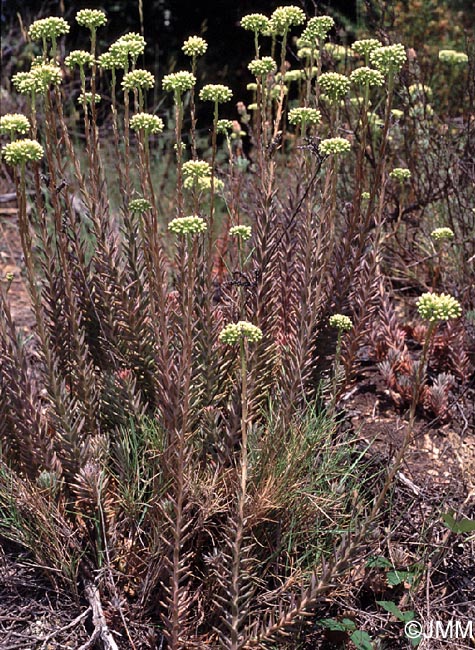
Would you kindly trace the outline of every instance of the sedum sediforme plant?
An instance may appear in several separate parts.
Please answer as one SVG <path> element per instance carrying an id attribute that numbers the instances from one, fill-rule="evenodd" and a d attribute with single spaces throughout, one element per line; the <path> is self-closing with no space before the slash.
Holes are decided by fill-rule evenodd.
<path id="1" fill-rule="evenodd" d="M 252 13 L 240 23 L 255 38 L 249 69 L 255 108 L 240 103 L 235 116 L 230 87 L 209 82 L 198 88 L 197 68 L 208 47 L 203 38 L 193 35 L 182 45 L 191 69 L 165 74 L 160 85 L 175 117 L 173 127 L 149 107 L 149 92 L 158 85 L 151 72 L 136 66 L 146 44 L 139 34 L 126 34 L 98 55 L 96 33 L 105 23 L 102 11 L 80 10 L 76 16 L 90 43 L 68 54 L 65 63 L 79 80 L 83 145 L 73 139 L 55 41 L 69 31 L 62 18 L 42 24 L 31 33 L 43 46 L 43 60 L 15 78 L 15 88 L 28 97 L 28 115 L 2 117 L 3 159 L 15 177 L 25 270 L 33 308 L 39 361 L 36 378 L 27 366 L 27 346 L 11 317 L 6 286 L 1 286 L 0 356 L 1 532 L 29 549 L 57 583 L 90 595 L 93 575 L 99 570 L 99 593 L 113 620 L 119 607 L 121 633 L 135 644 L 132 621 L 154 633 L 156 643 L 177 650 L 208 644 L 237 650 L 280 643 L 358 559 L 365 536 L 376 519 L 403 455 L 397 456 L 371 506 L 351 454 L 351 442 L 334 419 L 339 397 L 354 377 L 360 345 L 368 341 L 371 320 L 383 303 L 379 290 L 387 272 L 385 245 L 391 232 L 387 194 L 392 187 L 416 182 L 415 170 L 402 169 L 393 109 L 394 93 L 406 55 L 403 46 L 384 46 L 370 38 L 355 44 L 351 72 L 323 47 L 335 23 L 326 15 L 307 21 L 300 7 L 279 7 L 270 17 Z M 210 151 L 197 152 L 195 99 L 210 107 Z M 295 29 L 302 29 L 302 69 L 289 69 L 287 44 Z M 101 110 L 110 110 L 112 143 L 102 137 L 96 109 L 100 76 Z M 319 398 L 318 384 L 328 371 L 336 345 L 332 396 Z M 459 313 L 446 297 L 430 308 L 432 297 L 421 302 L 436 316 Z M 160 178 L 161 156 L 174 167 L 172 190 Z M 18 510 L 8 493 L 17 495 L 28 507 Z M 114 172 L 107 169 L 108 147 L 113 150 Z M 243 138 L 250 138 L 249 157 L 244 156 Z M 110 642 L 107 630 L 99 629 L 103 644 Z"/>

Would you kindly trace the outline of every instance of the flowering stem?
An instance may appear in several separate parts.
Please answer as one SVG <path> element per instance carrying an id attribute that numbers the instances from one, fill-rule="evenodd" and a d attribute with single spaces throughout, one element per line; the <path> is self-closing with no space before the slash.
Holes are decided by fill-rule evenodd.
<path id="1" fill-rule="evenodd" d="M 178 202 L 177 207 L 178 217 L 180 218 L 184 215 L 183 202 L 183 188 L 182 165 L 182 147 L 181 136 L 182 130 L 183 108 L 182 99 L 180 94 L 176 91 L 175 96 L 175 132 L 177 152 L 177 200 Z"/>

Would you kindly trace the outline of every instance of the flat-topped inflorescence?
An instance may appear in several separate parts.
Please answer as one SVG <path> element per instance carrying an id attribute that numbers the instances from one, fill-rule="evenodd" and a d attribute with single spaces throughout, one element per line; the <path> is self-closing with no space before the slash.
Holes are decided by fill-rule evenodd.
<path id="1" fill-rule="evenodd" d="M 6 144 L 2 151 L 2 156 L 7 163 L 12 166 L 29 162 L 37 162 L 44 156 L 44 150 L 40 143 L 35 140 L 27 139 L 22 139 Z"/>
<path id="2" fill-rule="evenodd" d="M 351 149 L 351 145 L 348 140 L 343 138 L 336 137 L 322 140 L 319 146 L 319 151 L 321 155 L 326 155 L 348 153 Z"/>
<path id="3" fill-rule="evenodd" d="M 94 64 L 94 56 L 90 52 L 83 50 L 74 50 L 65 58 L 64 62 L 67 67 L 72 68 L 76 66 L 81 68 L 90 67 Z"/>
<path id="4" fill-rule="evenodd" d="M 7 114 L 0 117 L 0 134 L 6 134 L 13 138 L 15 134 L 26 135 L 30 128 L 30 123 L 28 119 L 25 115 L 17 113 Z"/>
<path id="5" fill-rule="evenodd" d="M 401 44 L 393 44 L 395 45 L 384 46 L 373 50 L 370 54 L 369 58 L 372 65 L 385 74 L 393 73 L 399 71 L 407 60 L 407 56 L 404 46 Z"/>
<path id="6" fill-rule="evenodd" d="M 272 33 L 276 35 L 283 36 L 289 31 L 292 26 L 297 26 L 304 23 L 306 17 L 302 9 L 296 6 L 290 5 L 291 6 L 279 7 L 271 14 L 269 27 Z"/>
<path id="7" fill-rule="evenodd" d="M 394 168 L 389 174 L 390 178 L 399 182 L 402 183 L 407 180 L 411 179 L 411 173 L 409 169 L 407 168 L 403 168 L 397 167 L 399 168 Z"/>
<path id="8" fill-rule="evenodd" d="M 164 90 L 175 93 L 175 94 L 180 96 L 184 93 L 192 89 L 196 82 L 196 77 L 191 72 L 183 71 L 178 71 L 178 72 L 169 74 L 164 76 L 162 83 Z"/>
<path id="9" fill-rule="evenodd" d="M 468 63 L 468 55 L 465 53 L 449 49 L 445 50 L 440 50 L 438 56 L 439 60 L 444 63 L 452 65 L 463 65 Z"/>
<path id="10" fill-rule="evenodd" d="M 107 18 L 105 12 L 95 9 L 83 9 L 78 11 L 76 15 L 76 20 L 79 25 L 88 28 L 92 31 L 106 24 Z"/>
<path id="11" fill-rule="evenodd" d="M 207 225 L 204 219 L 198 216 L 192 215 L 193 216 L 180 217 L 173 219 L 168 225 L 168 229 L 175 234 L 183 236 L 198 234 L 207 230 Z"/>
<path id="12" fill-rule="evenodd" d="M 431 233 L 431 237 L 436 241 L 447 241 L 453 239 L 455 235 L 452 229 L 447 227 L 441 227 L 434 229 Z"/>
<path id="13" fill-rule="evenodd" d="M 206 84 L 200 91 L 199 96 L 201 100 L 206 101 L 212 101 L 218 103 L 222 103 L 226 102 L 230 100 L 232 96 L 232 92 L 230 88 L 222 84 Z"/>
<path id="14" fill-rule="evenodd" d="M 319 79 L 320 86 L 330 100 L 334 102 L 339 101 L 345 97 L 350 88 L 350 80 L 344 75 L 334 72 L 322 73 Z"/>
<path id="15" fill-rule="evenodd" d="M 329 325 L 337 329 L 341 332 L 350 331 L 353 326 L 352 320 L 348 316 L 340 314 L 333 314 L 329 319 Z"/>
<path id="16" fill-rule="evenodd" d="M 196 57 L 204 55 L 207 50 L 208 46 L 206 40 L 201 37 L 197 36 L 190 36 L 184 43 L 182 47 L 182 51 L 188 56 L 196 58 Z"/>
<path id="17" fill-rule="evenodd" d="M 358 85 L 366 85 L 370 87 L 378 86 L 382 86 L 384 83 L 384 78 L 382 74 L 379 70 L 374 69 L 364 66 L 353 70 L 350 75 L 350 80 L 354 83 Z"/>
<path id="18" fill-rule="evenodd" d="M 321 120 L 321 114 L 319 110 L 308 107 L 302 107 L 298 108 L 290 109 L 288 118 L 290 124 L 295 125 L 307 125 L 305 124 L 314 125 L 319 124 Z"/>
<path id="19" fill-rule="evenodd" d="M 251 226 L 242 225 L 238 225 L 230 228 L 229 232 L 230 236 L 233 236 L 241 240 L 245 241 L 251 238 L 252 230 Z"/>
<path id="20" fill-rule="evenodd" d="M 257 34 L 265 34 L 269 32 L 270 27 L 270 23 L 269 18 L 262 14 L 258 13 L 255 13 L 246 15 L 242 18 L 240 24 L 242 28 L 246 30 L 255 32 Z"/>
<path id="21" fill-rule="evenodd" d="M 122 87 L 124 91 L 131 91 L 137 89 L 149 89 L 153 88 L 155 81 L 154 77 L 149 71 L 141 69 L 136 69 L 125 74 L 122 83 Z"/>
<path id="22" fill-rule="evenodd" d="M 70 27 L 66 20 L 60 17 L 49 17 L 37 20 L 31 25 L 28 31 L 28 34 L 32 40 L 36 41 L 41 40 L 53 41 L 62 35 L 69 33 Z"/>
<path id="23" fill-rule="evenodd" d="M 261 340 L 263 335 L 262 330 L 258 327 L 247 321 L 238 321 L 240 322 L 227 324 L 221 332 L 218 339 L 223 343 L 231 345 L 246 339 L 250 342 L 257 342 Z"/>
<path id="24" fill-rule="evenodd" d="M 130 126 L 133 130 L 138 131 L 142 131 L 146 134 L 157 134 L 162 132 L 164 128 L 164 123 L 162 119 L 158 116 L 147 113 L 138 113 L 133 116 L 130 120 Z"/>
<path id="25" fill-rule="evenodd" d="M 248 68 L 253 75 L 258 76 L 263 76 L 275 72 L 277 69 L 277 64 L 272 57 L 267 56 L 260 59 L 256 59 L 252 61 L 248 64 Z"/>
<path id="26" fill-rule="evenodd" d="M 440 294 L 428 292 L 421 295 L 417 301 L 417 306 L 419 314 L 423 319 L 431 322 L 444 321 L 459 318 L 462 312 L 461 306 L 458 300 L 451 296 L 444 293 Z"/>

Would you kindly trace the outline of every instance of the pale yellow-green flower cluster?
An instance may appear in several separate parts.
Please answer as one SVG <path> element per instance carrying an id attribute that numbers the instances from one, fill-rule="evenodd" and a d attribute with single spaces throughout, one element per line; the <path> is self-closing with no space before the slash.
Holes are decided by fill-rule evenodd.
<path id="1" fill-rule="evenodd" d="M 19 72 L 12 76 L 12 82 L 15 88 L 19 93 L 26 94 L 36 93 L 39 94 L 46 92 L 49 86 L 54 85 L 59 85 L 62 80 L 62 71 L 58 65 L 51 63 L 46 63 L 41 65 L 36 65 L 28 72 Z"/>
<path id="2" fill-rule="evenodd" d="M 207 177 L 211 176 L 211 166 L 208 162 L 200 160 L 192 160 L 184 163 L 182 169 L 184 177 L 187 178 L 189 177 L 194 179 Z"/>
<path id="3" fill-rule="evenodd" d="M 126 69 L 129 65 L 129 58 L 134 65 L 140 55 L 144 53 L 146 44 L 144 39 L 141 35 L 134 32 L 130 32 L 117 39 L 110 47 L 108 51 L 99 57 L 99 65 L 104 69 Z"/>
<path id="4" fill-rule="evenodd" d="M 419 314 L 423 319 L 431 322 L 446 321 L 460 317 L 462 312 L 460 303 L 453 297 L 445 293 L 439 294 L 429 292 L 423 294 L 416 302 Z"/>
<path id="5" fill-rule="evenodd" d="M 190 36 L 184 43 L 182 47 L 182 51 L 188 56 L 195 57 L 204 55 L 207 50 L 208 46 L 207 42 L 202 38 L 198 36 Z"/>
<path id="6" fill-rule="evenodd" d="M 162 84 L 165 91 L 173 92 L 180 97 L 183 93 L 192 89 L 196 82 L 196 77 L 192 73 L 185 71 L 181 71 L 169 74 L 164 76 Z"/>
<path id="7" fill-rule="evenodd" d="M 200 91 L 199 95 L 201 100 L 206 101 L 212 101 L 216 103 L 222 103 L 226 102 L 230 100 L 232 96 L 232 92 L 229 87 L 222 84 L 206 84 Z"/>
<path id="8" fill-rule="evenodd" d="M 148 210 L 152 207 L 148 200 L 141 198 L 130 201 L 129 205 L 129 209 L 132 213 L 137 214 L 142 214 Z"/>
<path id="9" fill-rule="evenodd" d="M 76 20 L 79 25 L 90 29 L 91 31 L 105 25 L 107 20 L 105 12 L 100 10 L 92 9 L 84 9 L 77 12 L 76 16 Z"/>
<path id="10" fill-rule="evenodd" d="M 324 46 L 324 50 L 336 61 L 340 61 L 344 59 L 348 56 L 352 56 L 352 50 L 343 46 L 338 44 L 332 43 L 326 43 Z"/>
<path id="11" fill-rule="evenodd" d="M 327 72 L 329 73 L 324 73 L 320 76 L 319 81 L 320 86 L 330 100 L 335 102 L 341 100 L 348 92 L 350 88 L 350 80 L 345 76 L 341 74 L 333 72 Z"/>
<path id="12" fill-rule="evenodd" d="M 370 62 L 381 72 L 389 74 L 400 70 L 406 61 L 407 57 L 405 49 L 402 44 L 393 44 L 395 45 L 384 46 L 373 50 L 370 55 Z"/>
<path id="13" fill-rule="evenodd" d="M 12 114 L 7 114 L 0 117 L 0 134 L 6 134 L 13 138 L 14 134 L 26 135 L 30 128 L 30 123 L 27 117 L 21 114 L 16 113 Z"/>
<path id="14" fill-rule="evenodd" d="M 158 116 L 147 113 L 138 113 L 133 116 L 130 120 L 130 126 L 133 130 L 138 131 L 144 131 L 145 134 L 157 134 L 162 132 L 164 128 L 164 124 L 162 119 Z"/>
<path id="15" fill-rule="evenodd" d="M 447 227 L 442 227 L 434 229 L 431 233 L 431 237 L 436 241 L 450 240 L 454 238 L 454 233 L 452 229 Z"/>
<path id="16" fill-rule="evenodd" d="M 411 179 L 411 173 L 409 169 L 405 168 L 401 168 L 397 167 L 399 168 L 394 168 L 390 173 L 389 175 L 392 179 L 402 183 L 407 180 Z"/>
<path id="17" fill-rule="evenodd" d="M 8 164 L 14 166 L 12 165 L 24 164 L 28 162 L 35 162 L 40 160 L 44 154 L 43 148 L 37 141 L 29 139 L 21 139 L 7 144 L 3 149 L 3 157 Z"/>
<path id="18" fill-rule="evenodd" d="M 100 102 L 102 98 L 100 94 L 95 93 L 94 96 L 92 92 L 86 92 L 80 94 L 77 101 L 81 104 L 92 104 L 93 100 L 95 104 L 101 103 Z"/>
<path id="19" fill-rule="evenodd" d="M 352 321 L 348 316 L 340 314 L 334 314 L 329 318 L 329 322 L 330 326 L 334 327 L 339 330 L 339 332 L 349 331 L 352 329 L 353 325 Z"/>
<path id="20" fill-rule="evenodd" d="M 344 153 L 348 153 L 351 149 L 351 145 L 349 141 L 343 138 L 336 137 L 322 140 L 319 146 L 319 151 L 321 155 L 340 154 Z"/>
<path id="21" fill-rule="evenodd" d="M 207 225 L 205 221 L 201 217 L 193 215 L 193 216 L 180 217 L 172 220 L 168 225 L 169 230 L 175 234 L 183 236 L 197 234 L 206 231 Z"/>
<path id="22" fill-rule="evenodd" d="M 452 65 L 463 65 L 468 63 L 468 58 L 467 54 L 453 50 L 448 49 L 446 50 L 440 50 L 438 57 L 441 62 L 446 63 Z"/>
<path id="23" fill-rule="evenodd" d="M 370 87 L 375 86 L 382 86 L 384 83 L 384 78 L 381 72 L 378 70 L 373 69 L 366 66 L 364 66 L 354 70 L 350 75 L 350 79 L 356 84 L 361 85 L 366 85 Z"/>
<path id="24" fill-rule="evenodd" d="M 351 47 L 353 52 L 354 52 L 365 58 L 366 63 L 368 63 L 371 52 L 375 50 L 381 48 L 382 44 L 379 40 L 375 39 L 362 39 L 354 42 Z"/>
<path id="25" fill-rule="evenodd" d="M 256 59 L 252 61 L 248 64 L 248 68 L 253 75 L 258 76 L 263 76 L 274 72 L 277 70 L 277 66 L 274 60 L 270 56 L 265 56 L 260 59 Z"/>
<path id="26" fill-rule="evenodd" d="M 217 123 L 217 133 L 220 133 L 224 135 L 233 130 L 233 123 L 231 120 L 225 119 L 220 119 Z"/>
<path id="27" fill-rule="evenodd" d="M 305 14 L 301 8 L 292 5 L 288 6 L 278 7 L 272 14 L 270 20 L 270 29 L 273 34 L 278 35 L 283 35 L 287 33 L 292 26 L 296 26 L 305 22 Z"/>
<path id="28" fill-rule="evenodd" d="M 229 233 L 230 235 L 238 238 L 244 241 L 250 239 L 252 231 L 251 226 L 242 225 L 238 225 L 230 228 Z"/>
<path id="29" fill-rule="evenodd" d="M 244 16 L 241 20 L 241 27 L 246 30 L 251 31 L 258 33 L 264 34 L 269 32 L 270 27 L 270 23 L 268 18 L 264 15 L 259 13 L 254 13 Z"/>
<path id="30" fill-rule="evenodd" d="M 122 83 L 122 87 L 124 91 L 131 91 L 137 89 L 149 89 L 153 88 L 155 81 L 154 77 L 149 71 L 141 69 L 136 69 L 125 74 Z"/>
<path id="31" fill-rule="evenodd" d="M 64 62 L 67 67 L 72 68 L 75 66 L 77 66 L 81 68 L 90 67 L 94 64 L 94 57 L 90 52 L 82 50 L 74 50 L 65 58 Z"/>
<path id="32" fill-rule="evenodd" d="M 63 18 L 57 17 L 47 17 L 49 18 L 40 19 L 34 22 L 29 28 L 28 33 L 31 39 L 35 41 L 40 40 L 47 40 L 52 41 L 60 36 L 68 33 L 70 29 L 69 25 Z"/>
<path id="33" fill-rule="evenodd" d="M 289 123 L 293 125 L 307 125 L 305 124 L 314 125 L 319 124 L 321 120 L 321 113 L 316 109 L 311 108 L 307 107 L 301 107 L 289 110 Z"/>
<path id="34" fill-rule="evenodd" d="M 238 321 L 240 322 L 227 324 L 221 332 L 218 339 L 223 343 L 231 345 L 246 339 L 250 342 L 257 342 L 261 340 L 263 335 L 260 328 L 246 321 Z"/>
<path id="35" fill-rule="evenodd" d="M 306 27 L 302 33 L 301 40 L 311 46 L 326 38 L 327 34 L 333 27 L 335 23 L 333 18 L 329 16 L 317 16 L 319 17 L 314 17 L 309 20 Z"/>

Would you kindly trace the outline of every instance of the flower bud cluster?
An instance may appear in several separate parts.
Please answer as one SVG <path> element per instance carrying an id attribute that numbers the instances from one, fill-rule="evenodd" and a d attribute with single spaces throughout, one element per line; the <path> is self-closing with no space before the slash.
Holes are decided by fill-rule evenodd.
<path id="1" fill-rule="evenodd" d="M 12 114 L 7 114 L 0 117 L 0 134 L 8 134 L 11 138 L 15 134 L 26 135 L 30 128 L 30 123 L 27 117 L 21 114 L 16 113 Z"/>
<path id="2" fill-rule="evenodd" d="M 173 92 L 178 95 L 180 95 L 192 89 L 196 82 L 196 77 L 192 73 L 185 71 L 181 71 L 169 74 L 164 76 L 162 83 L 164 90 L 167 91 Z"/>
<path id="3" fill-rule="evenodd" d="M 314 17 L 309 20 L 306 27 L 302 33 L 301 38 L 311 46 L 317 43 L 325 38 L 330 30 L 332 29 L 335 23 L 333 18 L 329 16 L 317 16 L 319 17 Z"/>
<path id="4" fill-rule="evenodd" d="M 253 75 L 258 76 L 263 76 L 275 72 L 277 69 L 277 65 L 272 57 L 266 56 L 265 57 L 251 61 L 248 65 L 248 68 Z"/>
<path id="5" fill-rule="evenodd" d="M 234 226 L 230 228 L 229 233 L 232 236 L 234 236 L 244 241 L 250 239 L 252 231 L 251 226 L 241 225 L 237 225 L 239 226 Z"/>
<path id="6" fill-rule="evenodd" d="M 265 34 L 269 32 L 270 26 L 270 22 L 268 18 L 264 15 L 259 13 L 252 13 L 254 14 L 249 14 L 243 17 L 240 24 L 243 29 L 257 33 Z"/>
<path id="7" fill-rule="evenodd" d="M 352 321 L 348 316 L 340 314 L 333 314 L 329 319 L 329 323 L 331 327 L 335 327 L 340 332 L 350 331 L 352 329 L 353 325 Z"/>
<path id="8" fill-rule="evenodd" d="M 219 133 L 225 135 L 230 131 L 233 130 L 233 123 L 231 120 L 225 119 L 220 119 L 217 123 L 217 133 Z"/>
<path id="9" fill-rule="evenodd" d="M 90 29 L 91 31 L 105 25 L 107 20 L 105 12 L 100 10 L 92 9 L 84 9 L 77 12 L 76 16 L 76 20 L 79 25 Z"/>
<path id="10" fill-rule="evenodd" d="M 463 65 L 468 63 L 468 58 L 467 54 L 453 50 L 443 50 L 439 51 L 438 57 L 441 62 L 446 63 L 452 65 Z"/>
<path id="11" fill-rule="evenodd" d="M 392 179 L 397 181 L 401 183 L 411 178 L 411 173 L 409 169 L 405 168 L 394 168 L 390 173 L 389 175 Z"/>
<path id="12" fill-rule="evenodd" d="M 42 158 L 44 154 L 43 148 L 37 141 L 29 139 L 22 139 L 7 144 L 3 149 L 3 157 L 9 165 L 25 164 L 27 162 L 36 162 Z"/>
<path id="13" fill-rule="evenodd" d="M 173 219 L 168 225 L 168 229 L 175 234 L 183 236 L 197 234 L 206 231 L 207 225 L 205 221 L 201 217 L 195 216 L 188 216 L 186 217 L 181 217 Z"/>
<path id="14" fill-rule="evenodd" d="M 320 86 L 327 96 L 333 101 L 339 101 L 347 94 L 350 88 L 350 80 L 345 76 L 341 74 L 333 72 L 328 72 L 321 75 L 319 79 Z"/>
<path id="15" fill-rule="evenodd" d="M 188 56 L 195 57 L 204 55 L 207 50 L 208 46 L 207 42 L 202 38 L 198 36 L 190 36 L 184 43 L 182 47 L 182 51 Z"/>
<path id="16" fill-rule="evenodd" d="M 369 61 L 369 56 L 373 51 L 382 47 L 382 43 L 376 39 L 362 39 L 354 42 L 351 47 L 353 52 L 365 57 L 366 60 Z"/>
<path id="17" fill-rule="evenodd" d="M 64 62 L 67 67 L 72 68 L 75 66 L 82 68 L 87 67 L 91 67 L 94 63 L 94 59 L 93 55 L 89 52 L 82 50 L 74 50 L 65 58 Z"/>
<path id="18" fill-rule="evenodd" d="M 36 65 L 28 72 L 20 72 L 13 75 L 12 82 L 16 90 L 23 94 L 36 93 L 40 94 L 45 92 L 50 85 L 59 85 L 62 80 L 62 71 L 58 65 L 50 63 L 45 63 L 40 65 Z"/>
<path id="19" fill-rule="evenodd" d="M 231 323 L 225 326 L 219 335 L 219 339 L 222 343 L 229 344 L 234 344 L 246 338 L 250 342 L 257 342 L 261 340 L 263 335 L 260 328 L 246 321 L 240 321 L 236 323 Z"/>
<path id="20" fill-rule="evenodd" d="M 370 62 L 379 70 L 384 73 L 396 72 L 401 69 L 407 59 L 406 51 L 402 44 L 393 44 L 395 45 L 386 46 L 375 49 L 370 53 Z"/>
<path id="21" fill-rule="evenodd" d="M 144 131 L 146 135 L 151 134 L 157 134 L 162 132 L 164 128 L 164 123 L 162 119 L 158 116 L 146 113 L 138 113 L 133 116 L 130 120 L 130 126 L 133 130 L 138 131 Z"/>
<path id="22" fill-rule="evenodd" d="M 143 198 L 133 199 L 135 200 L 130 201 L 129 205 L 129 209 L 131 213 L 138 214 L 142 214 L 148 210 L 152 207 L 149 201 Z"/>
<path id="23" fill-rule="evenodd" d="M 185 178 L 192 178 L 194 179 L 207 177 L 211 176 L 211 166 L 208 162 L 199 160 L 191 160 L 184 163 L 182 168 L 183 174 Z"/>
<path id="24" fill-rule="evenodd" d="M 453 230 L 447 227 L 442 227 L 434 229 L 431 233 L 431 237 L 436 241 L 450 240 L 454 238 L 454 234 Z"/>
<path id="25" fill-rule="evenodd" d="M 33 41 L 44 40 L 52 41 L 60 36 L 68 33 L 70 29 L 69 25 L 63 18 L 57 17 L 47 17 L 49 18 L 40 19 L 34 22 L 30 27 L 28 31 L 29 36 Z"/>
<path id="26" fill-rule="evenodd" d="M 461 316 L 462 311 L 460 303 L 453 297 L 445 293 L 439 294 L 430 292 L 422 294 L 416 302 L 419 314 L 423 319 L 431 322 L 442 321 L 447 321 L 451 319 L 455 319 Z"/>
<path id="27" fill-rule="evenodd" d="M 212 101 L 218 103 L 222 103 L 226 102 L 230 100 L 232 96 L 232 92 L 229 87 L 221 84 L 206 84 L 200 91 L 199 96 L 201 100 L 206 101 Z"/>
<path id="28" fill-rule="evenodd" d="M 356 69 L 350 74 L 350 78 L 354 83 L 359 85 L 378 86 L 382 86 L 384 82 L 384 78 L 381 72 L 377 70 L 365 66 Z"/>
<path id="29" fill-rule="evenodd" d="M 144 39 L 141 35 L 134 32 L 129 32 L 118 39 L 112 44 L 107 52 L 99 57 L 100 65 L 106 69 L 117 68 L 127 68 L 129 56 L 134 65 L 140 55 L 144 53 L 146 44 Z"/>
<path id="30" fill-rule="evenodd" d="M 349 141 L 343 138 L 336 137 L 322 140 L 319 146 L 319 151 L 321 155 L 340 154 L 349 152 L 351 149 L 351 145 Z"/>
<path id="31" fill-rule="evenodd" d="M 321 115 L 320 111 L 312 108 L 306 107 L 301 107 L 289 110 L 289 123 L 293 125 L 304 125 L 306 124 L 315 125 L 321 122 Z"/>
<path id="32" fill-rule="evenodd" d="M 287 33 L 292 26 L 296 26 L 302 24 L 305 20 L 305 14 L 301 8 L 291 5 L 290 6 L 278 7 L 271 16 L 270 21 L 270 29 L 273 34 L 278 35 L 283 35 Z"/>
<path id="33" fill-rule="evenodd" d="M 338 44 L 332 43 L 327 43 L 324 45 L 324 49 L 335 61 L 339 61 L 343 60 L 348 56 L 352 56 L 352 50 L 343 46 Z"/>
<path id="34" fill-rule="evenodd" d="M 98 93 L 93 94 L 92 92 L 86 92 L 80 94 L 77 101 L 81 104 L 92 104 L 94 98 L 94 103 L 96 104 L 100 103 L 100 102 L 102 98 Z"/>
<path id="35" fill-rule="evenodd" d="M 153 88 L 155 81 L 154 77 L 149 71 L 141 69 L 136 69 L 125 74 L 121 84 L 124 92 L 129 91 L 129 92 L 135 89 L 148 89 Z"/>

